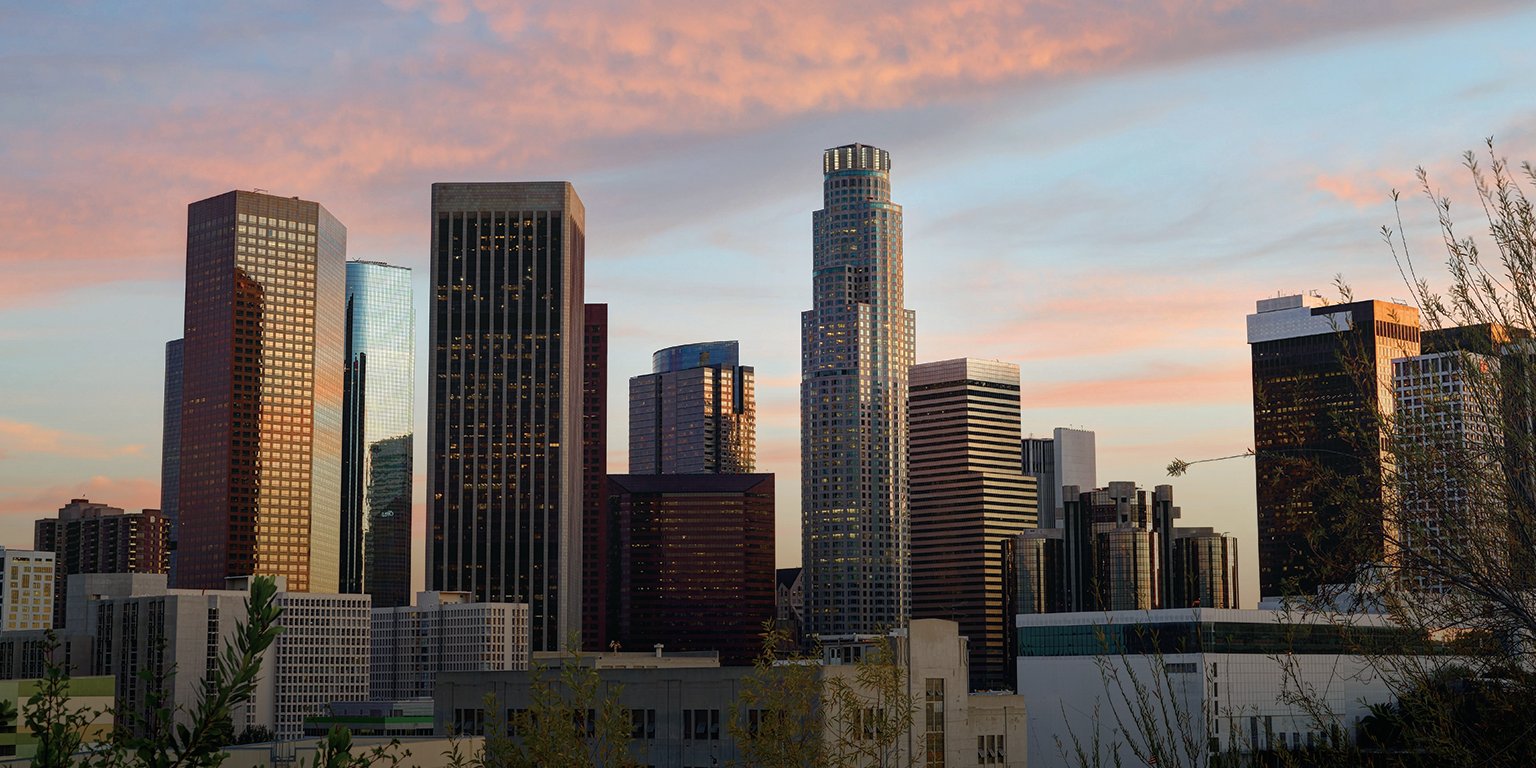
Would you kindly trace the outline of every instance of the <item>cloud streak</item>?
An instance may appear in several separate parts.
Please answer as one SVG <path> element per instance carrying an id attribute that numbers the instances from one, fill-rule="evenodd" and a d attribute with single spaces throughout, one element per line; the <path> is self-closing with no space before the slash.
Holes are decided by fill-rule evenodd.
<path id="1" fill-rule="evenodd" d="M 43 454 L 73 459 L 88 459 L 95 460 L 142 454 L 144 446 L 137 444 L 112 445 L 98 436 L 73 433 L 40 425 L 0 418 L 0 460 L 9 459 L 31 454 Z"/>

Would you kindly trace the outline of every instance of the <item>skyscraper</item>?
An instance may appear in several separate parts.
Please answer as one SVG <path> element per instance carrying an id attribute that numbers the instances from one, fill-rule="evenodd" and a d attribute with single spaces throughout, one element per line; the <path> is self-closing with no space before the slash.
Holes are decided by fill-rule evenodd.
<path id="1" fill-rule="evenodd" d="M 915 313 L 903 307 L 902 211 L 890 198 L 888 152 L 860 143 L 825 150 L 823 157 L 823 208 L 813 213 L 813 307 L 802 314 L 802 372 L 801 397 L 803 564 L 805 577 L 807 633 L 827 636 L 878 632 L 903 623 L 909 618 L 911 593 L 907 458 L 907 376 L 915 355 Z"/>
<path id="2" fill-rule="evenodd" d="M 253 192 L 235 191 L 190 204 L 188 214 L 186 292 L 180 459 L 178 585 L 192 588 L 223 589 L 226 577 L 254 574 L 284 575 L 293 591 L 337 592 L 340 573 L 341 442 L 346 228 L 319 203 Z"/>
<path id="3" fill-rule="evenodd" d="M 683 345 L 660 350 L 653 355 L 653 372 L 630 378 L 629 470 L 631 474 L 652 474 L 751 473 L 755 467 L 755 421 L 754 368 L 739 365 L 739 348 L 736 340 Z"/>
<path id="4" fill-rule="evenodd" d="M 571 184 L 564 182 L 439 183 L 432 186 L 432 277 L 429 501 L 431 505 L 427 571 L 430 591 L 467 591 L 481 601 L 529 603 L 534 651 L 559 650 L 580 628 L 582 481 L 584 207 Z"/>
<path id="5" fill-rule="evenodd" d="M 583 428 L 582 605 L 582 632 L 585 650 L 605 651 L 610 641 L 610 600 L 617 599 L 610 592 L 609 570 L 611 565 L 609 540 L 612 524 L 608 501 L 606 465 L 607 437 L 608 304 L 585 304 L 583 375 Z"/>
<path id="6" fill-rule="evenodd" d="M 959 622 L 961 633 L 969 638 L 971 686 L 975 689 L 998 689 L 1013 685 L 1007 678 L 1009 649 L 1005 640 L 1014 614 L 1010 598 L 1008 542 L 1023 531 L 1037 527 L 1037 487 L 1034 479 L 1021 473 L 1019 371 L 1017 365 L 989 360 L 957 359 L 915 365 L 910 372 L 909 412 L 911 525 L 912 618 L 941 618 Z"/>
<path id="7" fill-rule="evenodd" d="M 1063 504 L 1060 488 L 1071 484 L 1085 489 L 1097 486 L 1095 432 L 1077 429 L 1055 428 L 1051 438 L 1024 438 L 1023 443 L 1023 469 L 1025 474 L 1036 478 L 1039 488 L 1039 528 L 1053 528 L 1059 526 Z"/>
<path id="8" fill-rule="evenodd" d="M 181 338 L 166 343 L 162 425 L 161 512 L 167 520 L 169 537 L 168 568 L 170 583 L 177 583 L 175 550 L 179 535 L 177 531 L 179 516 L 181 416 L 182 406 L 182 382 L 184 362 L 184 344 Z"/>
<path id="9" fill-rule="evenodd" d="M 1392 359 L 1417 355 L 1420 350 L 1419 316 L 1416 308 L 1388 302 L 1363 301 L 1331 306 L 1318 296 L 1294 295 L 1257 301 L 1257 311 L 1246 318 L 1252 358 L 1260 595 L 1313 594 L 1320 585 L 1352 582 L 1355 567 L 1380 560 L 1384 557 L 1383 503 L 1384 436 L 1380 416 L 1393 413 Z"/>
<path id="10" fill-rule="evenodd" d="M 342 593 L 370 593 L 376 608 L 410 605 L 414 405 L 414 313 L 410 269 L 372 261 L 351 261 L 346 264 L 346 336 L 342 472 Z"/>

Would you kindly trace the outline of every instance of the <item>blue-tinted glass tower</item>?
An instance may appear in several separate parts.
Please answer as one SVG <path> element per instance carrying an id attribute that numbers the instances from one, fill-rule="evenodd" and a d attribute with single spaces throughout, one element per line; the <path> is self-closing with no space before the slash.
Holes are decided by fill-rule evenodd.
<path id="1" fill-rule="evenodd" d="M 376 262 L 351 260 L 346 266 L 346 375 L 344 387 L 341 591 L 370 593 L 376 608 L 410 605 L 414 366 L 414 317 L 410 269 Z"/>

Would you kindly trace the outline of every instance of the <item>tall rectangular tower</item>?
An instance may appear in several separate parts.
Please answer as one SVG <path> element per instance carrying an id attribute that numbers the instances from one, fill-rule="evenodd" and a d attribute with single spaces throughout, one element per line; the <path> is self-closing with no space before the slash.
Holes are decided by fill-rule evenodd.
<path id="1" fill-rule="evenodd" d="M 1257 311 L 1246 318 L 1252 358 L 1260 595 L 1313 594 L 1320 585 L 1352 582 L 1354 567 L 1381 560 L 1385 554 L 1383 465 L 1386 459 L 1382 416 L 1393 413 L 1392 359 L 1420 354 L 1418 309 L 1390 302 L 1363 301 L 1331 306 L 1318 296 L 1294 295 L 1257 301 Z"/>
<path id="2" fill-rule="evenodd" d="M 905 623 L 910 615 L 910 521 L 907 470 L 907 375 L 915 356 L 915 313 L 904 307 L 902 210 L 890 200 L 890 153 L 868 145 L 850 144 L 823 152 L 823 208 L 813 213 L 813 307 L 802 313 L 802 368 L 801 401 L 803 559 L 807 634 L 828 636 L 879 632 Z"/>
<path id="3" fill-rule="evenodd" d="M 415 322 L 410 269 L 372 261 L 351 261 L 346 264 L 346 334 L 342 477 L 342 593 L 370 593 L 377 608 L 410 605 L 414 405 Z"/>
<path id="4" fill-rule="evenodd" d="M 631 474 L 749 474 L 755 469 L 755 423 L 754 368 L 739 365 L 739 344 L 734 340 L 683 345 L 660 350 L 653 355 L 653 373 L 630 378 L 629 470 Z"/>
<path id="5" fill-rule="evenodd" d="M 987 360 L 957 359 L 916 365 L 911 369 L 909 400 L 913 618 L 939 618 L 959 622 L 961 633 L 969 638 L 971 684 L 974 689 L 1010 688 L 1006 637 L 1014 615 L 1007 576 L 1009 539 L 1037 525 L 1037 483 L 1021 472 L 1019 368 L 1013 364 Z"/>
<path id="6" fill-rule="evenodd" d="M 583 423 L 582 626 L 584 650 L 603 651 L 609 648 L 610 601 L 616 601 L 609 588 L 610 559 L 609 544 L 611 517 L 608 501 L 606 463 L 607 441 L 608 304 L 585 304 L 583 375 Z"/>
<path id="7" fill-rule="evenodd" d="M 431 591 L 470 591 L 480 601 L 529 603 L 533 651 L 562 650 L 569 636 L 580 633 L 582 472 L 584 206 L 568 182 L 507 182 L 503 183 L 439 183 L 432 186 L 432 272 L 431 353 L 428 583 Z"/>
<path id="8" fill-rule="evenodd" d="M 235 191 L 190 204 L 188 214 L 185 324 L 183 355 L 177 575 L 179 587 L 221 589 L 226 577 L 259 574 L 285 576 L 290 590 L 336 592 L 339 585 L 341 436 L 346 228 L 319 203 L 253 192 Z"/>
<path id="9" fill-rule="evenodd" d="M 167 342 L 165 350 L 165 372 L 162 422 L 162 453 L 160 510 L 167 520 L 169 535 L 168 570 L 170 583 L 177 583 L 175 549 L 178 538 L 182 393 L 182 382 L 184 362 L 184 346 L 182 338 Z"/>

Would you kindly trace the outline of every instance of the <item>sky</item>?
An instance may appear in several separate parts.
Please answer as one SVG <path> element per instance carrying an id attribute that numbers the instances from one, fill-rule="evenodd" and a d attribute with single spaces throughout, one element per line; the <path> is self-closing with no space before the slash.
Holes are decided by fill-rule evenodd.
<path id="1" fill-rule="evenodd" d="M 1498 156 L 1536 160 L 1535 7 L 1520 2 L 1407 0 L 1029 0 L 928 3 L 796 0 L 703 4 L 670 0 L 499 3 L 487 0 L 96 4 L 57 1 L 0 5 L 0 545 L 31 546 L 31 523 L 77 496 L 126 508 L 158 507 L 164 342 L 181 336 L 186 204 L 236 188 L 320 201 L 349 228 L 348 255 L 415 269 L 419 382 L 425 382 L 431 182 L 570 179 L 587 205 L 587 301 L 610 304 L 610 470 L 625 471 L 627 377 L 647 372 L 655 348 L 708 339 L 736 339 L 757 376 L 760 470 L 777 474 L 779 565 L 799 564 L 799 313 L 810 305 L 811 211 L 820 207 L 820 151 L 857 140 L 892 152 L 892 198 L 905 208 L 906 306 L 917 310 L 918 360 L 998 358 L 1021 366 L 1024 434 L 1070 425 L 1097 431 L 1099 481 L 1172 482 L 1187 525 L 1210 525 L 1239 537 L 1244 601 L 1257 600 L 1253 466 L 1247 458 L 1199 465 L 1173 482 L 1163 472 L 1170 460 L 1236 455 L 1252 444 L 1251 384 L 1243 317 L 1264 297 L 1349 284 L 1359 298 L 1408 296 L 1379 229 L 1398 222 L 1388 192 L 1403 189 L 1403 233 L 1420 264 L 1441 263 L 1433 207 L 1417 192 L 1413 169 L 1422 165 L 1474 230 L 1478 219 L 1460 154 L 1494 136 Z M 420 581 L 426 440 L 417 440 L 417 585 Z M 417 431 L 425 435 L 425 387 L 418 384 Z"/>

